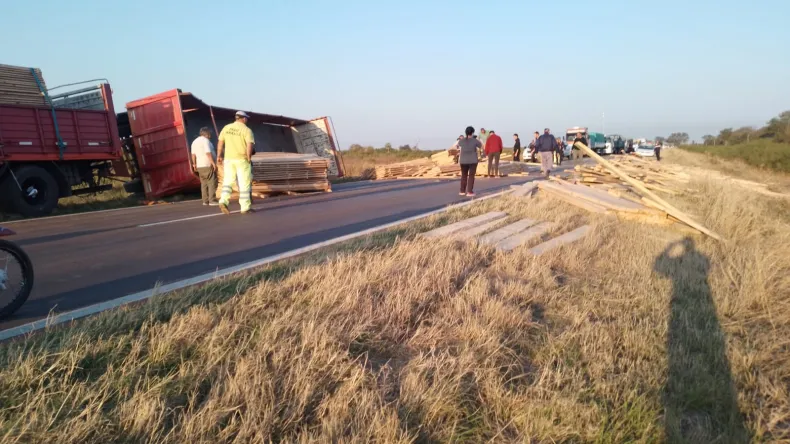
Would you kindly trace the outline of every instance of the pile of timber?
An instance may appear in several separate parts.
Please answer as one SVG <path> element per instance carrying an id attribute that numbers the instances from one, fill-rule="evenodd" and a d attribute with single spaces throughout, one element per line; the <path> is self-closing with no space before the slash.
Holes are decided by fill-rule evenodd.
<path id="1" fill-rule="evenodd" d="M 15 105 L 23 105 L 46 106 L 48 105 L 31 71 L 31 68 L 20 67 L 0 64 L 0 104 Z M 46 90 L 46 86 L 40 69 L 35 68 L 35 72 L 43 88 Z"/>
<path id="2" fill-rule="evenodd" d="M 592 212 L 603 213 L 615 213 L 620 219 L 662 224 L 682 224 L 718 240 L 722 240 L 721 236 L 695 221 L 693 218 L 676 208 L 653 191 L 671 194 L 684 192 L 683 185 L 689 181 L 689 175 L 680 171 L 670 171 L 655 163 L 629 156 L 611 162 L 601 157 L 584 144 L 576 143 L 575 146 L 598 163 L 600 168 L 579 167 L 574 173 L 577 177 L 571 179 L 576 182 L 553 176 L 553 182 L 540 183 L 540 190 Z"/>
<path id="3" fill-rule="evenodd" d="M 378 166 L 375 168 L 376 172 L 376 179 L 382 179 L 404 177 L 417 177 L 424 176 L 434 168 L 434 162 L 429 158 L 423 158 L 410 161 L 402 162 L 386 165 Z"/>
<path id="4" fill-rule="evenodd" d="M 257 153 L 251 158 L 253 180 L 252 187 L 252 194 L 257 197 L 264 197 L 269 194 L 274 193 L 317 191 L 331 191 L 331 186 L 328 177 L 329 160 L 325 158 L 315 155 L 264 152 L 266 153 Z M 222 167 L 218 169 L 218 175 L 219 185 L 217 193 L 219 196 L 223 175 Z M 232 193 L 237 196 L 238 188 L 235 184 Z"/>
<path id="5" fill-rule="evenodd" d="M 686 185 L 690 180 L 689 175 L 665 171 L 653 166 L 649 167 L 637 166 L 627 161 L 620 160 L 611 162 L 632 179 L 640 182 L 648 189 L 670 195 L 677 195 L 686 192 Z M 581 183 L 592 187 L 611 188 L 632 188 L 619 176 L 600 165 L 588 166 L 576 165 L 571 175 L 565 178 L 575 183 Z"/>
<path id="6" fill-rule="evenodd" d="M 403 178 L 428 178 L 455 177 L 461 175 L 461 170 L 458 160 L 458 149 L 451 149 L 436 153 L 426 158 L 375 167 L 375 179 Z M 500 161 L 499 168 L 499 175 L 503 176 L 524 174 L 528 173 L 527 164 L 520 162 Z M 478 165 L 476 176 L 487 176 L 487 163 L 483 159 Z"/>

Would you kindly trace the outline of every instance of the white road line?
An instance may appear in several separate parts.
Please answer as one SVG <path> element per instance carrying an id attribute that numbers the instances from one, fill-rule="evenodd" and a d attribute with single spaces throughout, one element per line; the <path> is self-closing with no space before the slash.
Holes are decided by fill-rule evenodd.
<path id="1" fill-rule="evenodd" d="M 48 318 L 0 331 L 0 341 L 16 337 L 48 327 L 68 322 L 131 303 L 148 299 L 153 296 L 167 293 L 238 273 L 304 254 L 325 247 L 384 230 L 407 223 L 426 218 L 430 216 L 510 193 L 511 188 L 503 191 L 474 199 L 382 225 L 317 243 L 297 249 L 209 273 L 159 286 L 150 289 L 52 316 Z"/>
<path id="2" fill-rule="evenodd" d="M 77 216 L 85 216 L 87 215 L 136 210 L 147 208 L 162 207 L 166 207 L 174 205 L 179 205 L 200 202 L 200 199 L 190 199 L 188 200 L 173 202 L 167 202 L 163 204 L 147 205 L 139 205 L 112 209 L 89 211 L 78 212 L 66 214 L 34 218 L 29 218 L 4 222 L 2 222 L 3 225 L 18 224 L 28 222 L 37 222 Z"/>

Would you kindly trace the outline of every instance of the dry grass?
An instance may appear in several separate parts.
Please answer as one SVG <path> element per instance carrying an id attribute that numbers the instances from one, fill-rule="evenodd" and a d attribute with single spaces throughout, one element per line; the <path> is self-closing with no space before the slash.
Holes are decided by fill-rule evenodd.
<path id="1" fill-rule="evenodd" d="M 107 312 L 67 330 L 57 330 L 0 348 L 0 441 L 5 442 L 427 442 L 733 442 L 790 440 L 790 226 L 773 210 L 776 201 L 702 178 L 691 185 L 699 192 L 675 201 L 729 241 L 687 238 L 666 229 L 613 221 L 543 197 L 528 201 L 506 198 L 489 201 L 249 275 L 155 300 L 138 308 Z M 513 216 L 558 221 L 556 233 L 590 222 L 594 231 L 580 242 L 533 258 L 523 248 L 507 255 L 469 244 L 421 241 L 414 234 L 446 222 L 502 208 Z"/>

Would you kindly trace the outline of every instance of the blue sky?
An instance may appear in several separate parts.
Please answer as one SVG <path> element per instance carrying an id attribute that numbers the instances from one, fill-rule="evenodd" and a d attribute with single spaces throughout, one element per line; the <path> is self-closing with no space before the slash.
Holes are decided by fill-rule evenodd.
<path id="1" fill-rule="evenodd" d="M 728 126 L 759 125 L 790 107 L 790 24 L 790 4 L 787 0 L 583 1 L 394 1 L 284 1 L 230 2 L 173 0 L 122 2 L 83 0 L 69 2 L 40 0 L 36 2 L 12 2 L 0 9 L 0 63 L 41 67 L 49 86 L 102 77 L 111 80 L 117 110 L 128 101 L 178 87 L 216 105 L 305 118 L 332 115 L 341 145 L 419 144 L 423 148 L 445 148 L 468 125 L 490 127 L 502 134 L 527 133 L 548 126 L 556 133 L 576 125 L 602 130 L 604 112 L 606 131 L 647 138 L 686 130 L 694 139 Z"/>

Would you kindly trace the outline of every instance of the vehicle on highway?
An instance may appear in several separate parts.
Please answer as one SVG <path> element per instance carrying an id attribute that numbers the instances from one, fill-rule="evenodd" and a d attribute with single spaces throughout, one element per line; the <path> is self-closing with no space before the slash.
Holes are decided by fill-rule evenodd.
<path id="1" fill-rule="evenodd" d="M 617 154 L 622 153 L 625 149 L 625 145 L 626 141 L 621 135 L 617 134 L 611 134 L 606 136 L 606 145 L 605 154 Z"/>
<path id="2" fill-rule="evenodd" d="M 566 140 L 566 150 L 567 156 L 570 156 L 570 151 L 573 141 L 577 134 L 582 134 L 588 141 L 588 147 L 592 149 L 599 154 L 604 154 L 606 147 L 606 139 L 602 133 L 590 132 L 587 127 L 572 127 L 567 130 L 565 138 Z"/>
<path id="3" fill-rule="evenodd" d="M 32 263 L 27 254 L 16 244 L 10 241 L 0 239 L 0 319 L 6 318 L 18 310 L 25 302 L 31 293 L 34 282 L 34 273 Z M 0 238 L 16 234 L 11 230 L 0 226 Z"/>
<path id="4" fill-rule="evenodd" d="M 102 83 L 53 95 L 39 83 L 43 95 L 48 106 L 0 103 L 0 210 L 30 217 L 47 215 L 54 210 L 60 198 L 74 195 L 91 193 L 111 189 L 110 174 L 113 162 L 122 160 L 122 150 L 118 132 L 110 85 Z"/>
<path id="5" fill-rule="evenodd" d="M 654 152 L 655 147 L 653 144 L 647 143 L 641 143 L 637 146 L 635 146 L 635 154 L 639 156 L 646 157 L 651 157 L 655 156 L 655 150 Z"/>
<path id="6" fill-rule="evenodd" d="M 126 191 L 144 193 L 148 200 L 200 189 L 200 181 L 193 171 L 190 146 L 202 127 L 213 128 L 215 145 L 220 128 L 234 121 L 235 109 L 209 105 L 190 93 L 174 89 L 126 103 L 127 112 L 115 113 L 110 84 L 104 80 L 81 82 L 62 86 L 71 88 L 60 93 L 60 87 L 48 88 L 38 69 L 0 65 L 0 81 L 10 81 L 0 96 L 0 211 L 31 217 L 49 215 L 56 207 L 60 198 L 94 193 L 112 189 L 112 181 L 125 182 Z M 250 116 L 248 124 L 256 138 L 255 151 L 313 154 L 329 159 L 328 176 L 343 177 L 342 163 L 330 117 L 303 119 L 247 111 Z"/>

